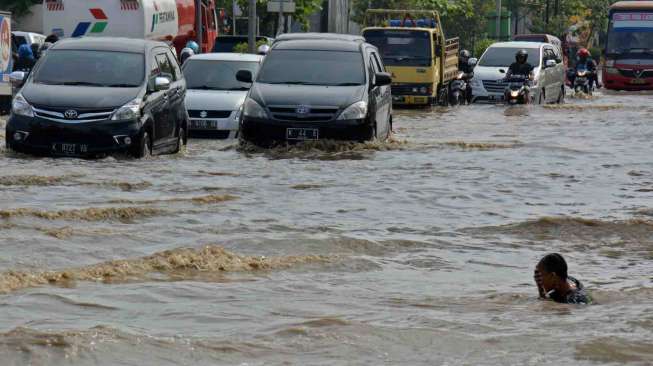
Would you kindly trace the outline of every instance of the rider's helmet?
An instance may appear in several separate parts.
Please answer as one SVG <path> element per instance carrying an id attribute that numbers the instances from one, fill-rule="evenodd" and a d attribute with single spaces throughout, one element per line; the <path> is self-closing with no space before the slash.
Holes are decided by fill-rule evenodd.
<path id="1" fill-rule="evenodd" d="M 585 48 L 581 48 L 577 53 L 577 57 L 581 60 L 583 60 L 588 58 L 592 55 L 591 54 L 589 50 Z"/>
<path id="2" fill-rule="evenodd" d="M 465 63 L 469 62 L 468 61 L 471 57 L 471 52 L 467 50 L 463 49 L 464 50 L 461 50 L 459 54 L 459 58 L 460 62 Z"/>
<path id="3" fill-rule="evenodd" d="M 182 64 L 189 58 L 195 54 L 195 53 L 192 49 L 187 47 L 181 50 L 179 59 L 181 64 Z"/>
<path id="4" fill-rule="evenodd" d="M 264 45 L 259 46 L 257 52 L 260 55 L 265 55 L 269 52 L 270 48 L 270 46 L 266 44 L 262 44 Z"/>
<path id="5" fill-rule="evenodd" d="M 190 48 L 194 53 L 195 54 L 199 54 L 199 50 L 200 51 L 198 43 L 192 40 L 191 40 L 187 42 L 186 47 L 186 48 Z"/>
<path id="6" fill-rule="evenodd" d="M 524 49 L 522 49 L 518 51 L 515 56 L 517 62 L 522 64 L 527 62 L 528 56 L 528 52 Z"/>

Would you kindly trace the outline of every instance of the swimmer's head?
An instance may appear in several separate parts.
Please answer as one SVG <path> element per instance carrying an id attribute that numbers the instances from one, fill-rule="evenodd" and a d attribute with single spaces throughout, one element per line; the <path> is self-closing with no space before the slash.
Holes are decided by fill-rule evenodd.
<path id="1" fill-rule="evenodd" d="M 540 272 L 541 278 L 541 285 L 546 292 L 557 289 L 561 286 L 566 283 L 568 275 L 568 268 L 565 260 L 559 253 L 551 253 L 542 258 L 538 264 L 536 269 Z"/>

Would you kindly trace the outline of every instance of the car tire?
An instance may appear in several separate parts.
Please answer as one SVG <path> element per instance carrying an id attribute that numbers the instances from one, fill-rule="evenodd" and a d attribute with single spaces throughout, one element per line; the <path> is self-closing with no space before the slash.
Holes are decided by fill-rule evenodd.
<path id="1" fill-rule="evenodd" d="M 137 145 L 132 154 L 136 158 L 145 158 L 151 155 L 151 143 L 149 135 L 147 131 L 145 131 L 141 134 L 141 138 L 138 145 Z"/>
<path id="2" fill-rule="evenodd" d="M 178 153 L 183 150 L 187 143 L 187 133 L 185 127 L 183 127 L 183 126 L 179 128 L 177 142 L 174 150 L 173 153 Z"/>

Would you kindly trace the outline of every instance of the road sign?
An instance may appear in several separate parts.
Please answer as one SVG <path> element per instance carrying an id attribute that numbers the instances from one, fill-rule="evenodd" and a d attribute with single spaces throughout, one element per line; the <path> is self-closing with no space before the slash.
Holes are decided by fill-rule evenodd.
<path id="1" fill-rule="evenodd" d="M 267 4 L 267 11 L 270 12 L 281 12 L 281 1 L 269 1 Z M 288 1 L 284 1 L 283 4 L 283 13 L 294 13 L 296 8 L 294 2 Z"/>

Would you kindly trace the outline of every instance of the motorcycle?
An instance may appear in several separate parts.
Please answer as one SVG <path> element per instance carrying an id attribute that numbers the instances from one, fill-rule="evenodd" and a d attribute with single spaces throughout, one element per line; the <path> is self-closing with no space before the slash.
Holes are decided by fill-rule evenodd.
<path id="1" fill-rule="evenodd" d="M 504 95 L 504 102 L 511 105 L 520 104 L 527 104 L 529 103 L 527 95 L 528 95 L 528 86 L 529 78 L 524 75 L 512 75 L 510 78 L 504 79 L 504 82 L 508 84 L 505 90 Z"/>
<path id="2" fill-rule="evenodd" d="M 578 65 L 576 69 L 569 72 L 575 73 L 575 76 L 573 88 L 576 94 L 582 92 L 587 95 L 591 95 L 593 89 L 590 85 L 590 80 L 591 72 L 587 69 L 585 65 Z"/>
<path id="3" fill-rule="evenodd" d="M 467 89 L 469 86 L 467 82 L 464 78 L 465 74 L 464 72 L 460 71 L 455 78 L 451 83 L 450 87 L 449 102 L 450 106 L 463 105 L 466 103 L 466 97 Z"/>

